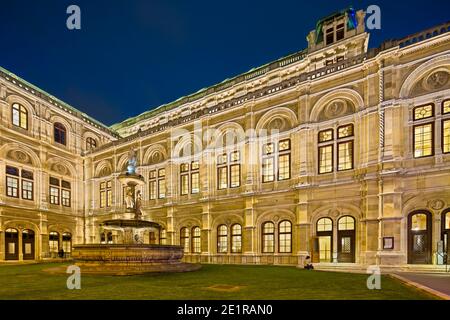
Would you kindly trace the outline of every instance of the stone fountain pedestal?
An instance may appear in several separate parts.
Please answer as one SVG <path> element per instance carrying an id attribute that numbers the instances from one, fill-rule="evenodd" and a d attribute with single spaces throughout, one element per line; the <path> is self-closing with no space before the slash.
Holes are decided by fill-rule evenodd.
<path id="1" fill-rule="evenodd" d="M 119 244 L 91 244 L 77 245 L 73 246 L 72 256 L 76 265 L 80 267 L 82 274 L 119 275 L 129 275 L 146 273 L 151 272 L 183 272 L 199 270 L 201 266 L 197 264 L 184 263 L 181 261 L 183 257 L 184 251 L 182 246 L 170 245 L 143 244 L 142 231 L 160 229 L 160 227 L 157 223 L 142 219 L 141 204 L 140 196 L 136 197 L 136 187 L 145 183 L 143 177 L 136 174 L 134 168 L 130 164 L 128 172 L 119 176 L 119 180 L 127 187 L 127 210 L 122 214 L 120 219 L 107 220 L 102 223 L 103 229 L 110 230 L 115 230 L 121 232 L 123 236 L 123 243 Z"/>

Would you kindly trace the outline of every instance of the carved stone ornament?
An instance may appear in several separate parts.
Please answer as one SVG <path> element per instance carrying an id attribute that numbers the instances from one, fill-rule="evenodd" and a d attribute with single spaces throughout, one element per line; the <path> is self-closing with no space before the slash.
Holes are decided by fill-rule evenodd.
<path id="1" fill-rule="evenodd" d="M 338 217 L 340 213 L 339 210 L 335 209 L 330 209 L 329 214 L 328 213 L 329 217 L 337 218 Z"/>
<path id="2" fill-rule="evenodd" d="M 68 170 L 64 165 L 60 164 L 56 163 L 58 164 L 54 164 L 52 170 L 57 173 L 64 176 L 69 176 L 70 174 L 70 172 Z"/>
<path id="3" fill-rule="evenodd" d="M 8 153 L 8 158 L 9 158 L 18 162 L 22 163 L 27 164 L 31 163 L 31 160 L 29 156 L 25 153 L 19 150 L 13 150 Z"/>
<path id="4" fill-rule="evenodd" d="M 430 90 L 438 90 L 444 87 L 448 84 L 450 79 L 450 73 L 444 70 L 439 70 L 437 71 L 432 73 L 427 77 L 425 79 L 424 85 L 425 89 Z"/>
<path id="5" fill-rule="evenodd" d="M 340 99 L 336 99 L 329 103 L 324 109 L 320 117 L 321 120 L 326 120 L 338 118 L 352 113 L 354 112 L 354 108 L 345 100 Z"/>
<path id="6" fill-rule="evenodd" d="M 439 210 L 443 209 L 445 205 L 444 201 L 440 200 L 441 199 L 438 199 L 430 201 L 428 206 L 433 209 L 435 210 Z"/>

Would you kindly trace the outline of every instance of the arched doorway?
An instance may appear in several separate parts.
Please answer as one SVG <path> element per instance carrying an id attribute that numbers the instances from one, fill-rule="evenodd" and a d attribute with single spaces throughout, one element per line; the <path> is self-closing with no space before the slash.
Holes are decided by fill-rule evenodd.
<path id="1" fill-rule="evenodd" d="M 448 209 L 442 213 L 441 226 L 442 224 L 442 239 L 444 246 L 444 252 L 448 254 L 446 258 L 448 263 L 448 261 L 450 252 L 450 209 Z"/>
<path id="2" fill-rule="evenodd" d="M 356 243 L 355 234 L 356 234 L 355 229 L 355 219 L 350 216 L 344 216 L 338 220 L 338 240 L 337 244 L 338 248 L 338 262 L 345 263 L 355 263 L 355 241 Z"/>
<path id="3" fill-rule="evenodd" d="M 57 232 L 50 232 L 49 235 L 49 250 L 51 258 L 55 258 L 58 257 L 59 245 L 59 233 Z"/>
<path id="4" fill-rule="evenodd" d="M 15 229 L 10 228 L 5 231 L 5 260 L 19 260 L 18 244 L 19 242 L 19 234 L 17 230 Z"/>
<path id="5" fill-rule="evenodd" d="M 22 231 L 22 244 L 23 260 L 34 260 L 35 258 L 35 234 L 33 230 L 32 230 L 27 229 Z"/>
<path id="6" fill-rule="evenodd" d="M 328 262 L 326 263 L 332 262 L 333 242 L 333 221 L 329 218 L 322 218 L 317 221 L 316 228 L 316 233 L 318 240 L 317 244 L 318 248 L 317 247 L 319 257 L 318 262 Z"/>
<path id="7" fill-rule="evenodd" d="M 71 233 L 67 232 L 66 232 L 62 234 L 62 248 L 64 251 L 64 257 L 70 257 L 71 253 L 72 245 L 72 237 Z"/>
<path id="8" fill-rule="evenodd" d="M 432 239 L 432 216 L 430 212 L 424 211 L 418 211 L 410 214 L 408 218 L 408 264 L 431 264 Z"/>

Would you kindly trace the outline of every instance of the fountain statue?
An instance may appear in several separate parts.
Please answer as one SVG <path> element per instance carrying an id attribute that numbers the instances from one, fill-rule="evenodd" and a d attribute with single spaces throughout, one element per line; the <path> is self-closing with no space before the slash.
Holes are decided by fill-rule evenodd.
<path id="1" fill-rule="evenodd" d="M 101 225 L 101 229 L 115 231 L 119 234 L 120 243 L 110 244 L 94 244 L 74 245 L 72 255 L 77 265 L 81 268 L 81 272 L 99 274 L 127 275 L 151 272 L 180 272 L 191 271 L 199 269 L 199 265 L 180 262 L 183 256 L 183 247 L 174 245 L 167 245 L 145 244 L 145 232 L 160 232 L 160 225 L 154 222 L 143 219 L 142 204 L 142 192 L 136 188 L 145 185 L 144 177 L 136 173 L 137 163 L 136 150 L 130 150 L 127 171 L 119 176 L 118 179 L 126 189 L 125 202 L 125 209 L 120 218 L 103 221 Z"/>

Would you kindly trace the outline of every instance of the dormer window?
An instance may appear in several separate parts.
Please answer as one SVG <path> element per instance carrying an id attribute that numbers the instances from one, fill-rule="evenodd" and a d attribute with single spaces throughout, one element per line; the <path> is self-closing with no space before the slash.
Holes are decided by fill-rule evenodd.
<path id="1" fill-rule="evenodd" d="M 337 25 L 331 25 L 326 27 L 325 35 L 326 45 L 330 45 L 336 42 L 344 39 L 345 35 L 345 23 L 342 22 Z"/>

